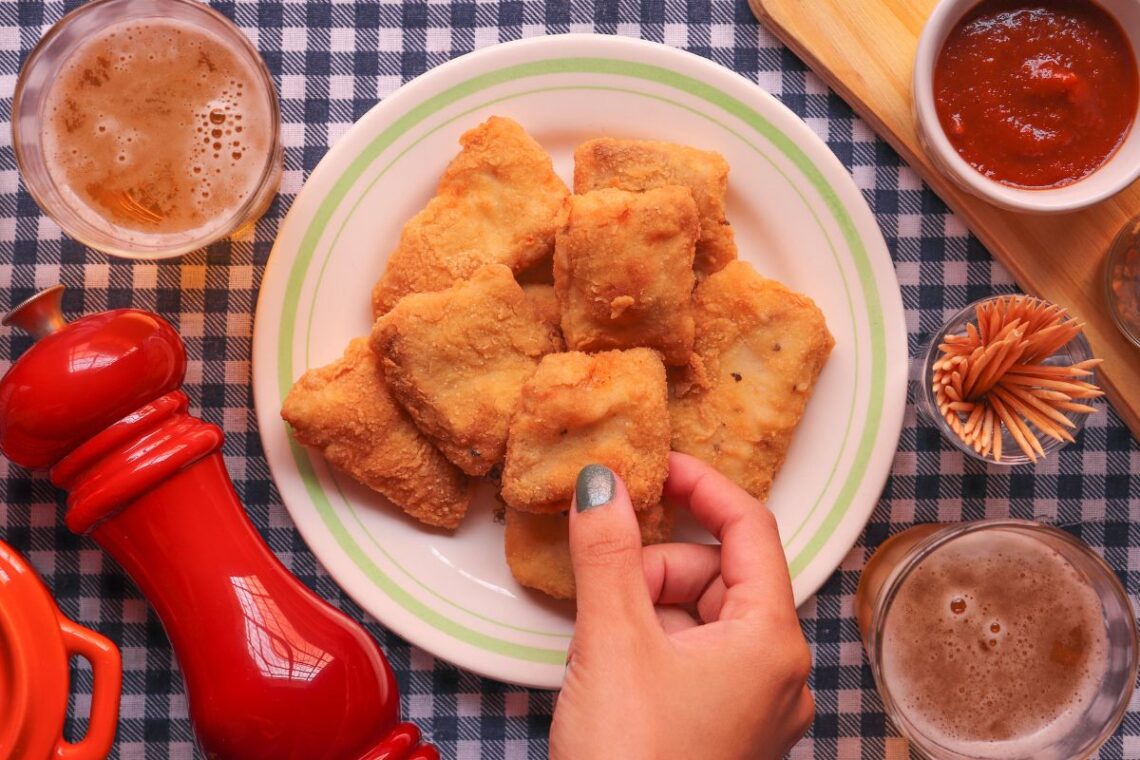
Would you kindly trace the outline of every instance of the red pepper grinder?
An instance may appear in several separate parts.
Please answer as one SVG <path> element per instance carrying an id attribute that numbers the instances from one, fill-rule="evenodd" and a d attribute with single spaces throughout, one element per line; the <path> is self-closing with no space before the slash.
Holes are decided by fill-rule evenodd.
<path id="1" fill-rule="evenodd" d="M 64 322 L 60 309 L 63 286 L 55 286 L 22 303 L 3 320 L 29 332 L 38 342 L 0 379 L 0 450 L 14 462 L 31 469 L 49 468 L 53 483 L 70 491 L 66 523 L 73 532 L 89 535 L 125 569 L 159 614 L 184 674 L 190 713 L 202 750 L 213 760 L 439 760 L 436 748 L 421 741 L 415 725 L 399 722 L 399 696 L 391 669 L 375 641 L 360 626 L 312 593 L 279 562 L 249 520 L 223 465 L 221 430 L 187 414 L 187 397 L 179 390 L 186 366 L 185 350 L 173 327 L 153 313 L 125 308 Z"/>

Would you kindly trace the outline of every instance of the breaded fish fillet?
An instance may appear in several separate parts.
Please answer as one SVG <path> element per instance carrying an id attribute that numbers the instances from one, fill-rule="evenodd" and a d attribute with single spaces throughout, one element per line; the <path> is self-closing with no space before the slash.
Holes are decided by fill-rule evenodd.
<path id="1" fill-rule="evenodd" d="M 419 427 L 453 463 L 469 475 L 484 475 L 504 458 L 508 422 L 517 405 L 523 383 L 533 373 L 541 357 L 558 349 L 551 328 L 541 320 L 507 266 L 495 264 L 482 267 L 467 280 L 441 291 L 408 295 L 375 323 L 371 340 L 372 349 L 381 357 L 384 377 L 391 392 Z"/>
<path id="2" fill-rule="evenodd" d="M 509 507 L 528 512 L 559 513 L 569 507 L 577 475 L 583 466 L 595 462 L 609 467 L 625 480 L 635 509 L 642 510 L 659 502 L 668 467 L 669 431 L 665 369 L 659 355 L 648 348 L 590 354 L 574 352 L 544 356 L 533 376 L 524 384 L 520 404 L 509 426 L 506 461 L 502 478 L 502 497 Z"/>
<path id="3" fill-rule="evenodd" d="M 294 385 L 284 401 L 281 413 L 300 443 L 320 450 L 329 463 L 382 494 L 413 517 L 430 525 L 453 529 L 459 525 L 473 497 L 473 484 L 424 437 L 387 391 L 377 359 L 363 337 L 350 342 L 343 357 L 332 364 L 306 372 Z"/>
<path id="4" fill-rule="evenodd" d="M 586 351 L 647 347 L 659 350 L 669 365 L 685 365 L 691 355 L 694 330 L 691 305 L 694 247 L 700 231 L 697 208 L 689 189 L 676 184 L 636 193 L 609 188 L 570 197 L 567 224 L 557 233 L 554 258 L 555 289 L 561 306 L 562 333 L 569 349 Z"/>
<path id="5" fill-rule="evenodd" d="M 636 192 L 667 185 L 683 185 L 691 191 L 700 215 L 701 235 L 697 245 L 694 267 L 698 274 L 707 275 L 719 270 L 738 256 L 733 231 L 726 218 L 726 204 L 728 164 L 721 154 L 666 142 L 609 138 L 598 138 L 581 144 L 575 151 L 574 192 L 580 194 L 593 190 L 610 187 Z"/>
<path id="6" fill-rule="evenodd" d="M 705 460 L 762 501 L 767 497 L 774 477 L 781 466 L 816 381 L 835 343 L 820 311 L 811 299 L 759 274 L 744 261 L 737 261 L 705 279 L 694 291 L 696 334 L 693 365 L 672 383 L 670 404 L 673 449 Z"/>
<path id="7" fill-rule="evenodd" d="M 501 263 L 519 272 L 551 254 L 556 229 L 560 226 L 562 205 L 569 192 L 560 178 L 555 174 L 550 157 L 514 120 L 493 117 L 461 136 L 462 150 L 447 168 L 438 185 L 436 196 L 402 228 L 400 239 L 371 295 L 375 317 L 389 311 L 401 297 L 409 293 L 441 290 L 468 276 L 485 263 Z"/>
<path id="8" fill-rule="evenodd" d="M 567 514 L 534 514 L 506 508 L 505 548 L 506 557 L 513 576 L 521 585 L 541 591 L 556 598 L 571 599 L 575 597 L 575 582 L 569 548 L 569 522 Z M 644 545 L 662 543 L 670 540 L 673 524 L 673 507 L 658 503 L 636 513 Z"/>
<path id="9" fill-rule="evenodd" d="M 558 352 L 566 349 L 561 330 L 561 312 L 554 285 L 523 282 L 521 286 L 523 291 L 539 319 L 547 326 L 555 340 Z"/>

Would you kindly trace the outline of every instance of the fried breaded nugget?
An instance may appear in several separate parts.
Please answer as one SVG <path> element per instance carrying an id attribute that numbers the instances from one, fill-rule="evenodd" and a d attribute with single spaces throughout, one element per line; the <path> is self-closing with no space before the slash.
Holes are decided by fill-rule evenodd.
<path id="1" fill-rule="evenodd" d="M 699 275 L 706 275 L 718 271 L 737 256 L 733 231 L 726 218 L 725 205 L 729 165 L 720 154 L 666 142 L 609 138 L 599 138 L 584 143 L 575 150 L 574 192 L 579 194 L 606 187 L 613 187 L 636 192 L 666 185 L 681 185 L 689 188 L 699 210 L 701 233 L 697 246 L 694 266 Z"/>
<path id="2" fill-rule="evenodd" d="M 696 330 L 693 365 L 672 386 L 670 409 L 673 449 L 705 460 L 762 501 L 767 497 L 774 477 L 781 466 L 816 381 L 835 343 L 820 311 L 810 298 L 792 291 L 776 281 L 764 278 L 745 262 L 737 260 L 704 280 L 693 293 Z"/>
<path id="3" fill-rule="evenodd" d="M 505 551 L 508 564 L 514 577 L 521 585 L 541 591 L 556 598 L 571 599 L 575 597 L 575 582 L 569 548 L 569 522 L 567 514 L 534 514 L 506 508 Z M 659 503 L 636 513 L 641 531 L 643 545 L 662 543 L 669 540 L 673 525 L 673 507 Z"/>
<path id="4" fill-rule="evenodd" d="M 507 453 L 502 479 L 502 495 L 508 506 L 527 512 L 556 513 L 568 508 L 579 471 L 590 462 L 608 466 L 624 479 L 635 509 L 644 509 L 659 502 L 668 467 L 669 431 L 665 370 L 658 353 L 646 348 L 590 354 L 575 352 L 544 356 L 533 376 L 524 384 L 520 404 L 509 426 Z"/>
<path id="5" fill-rule="evenodd" d="M 309 370 L 295 383 L 284 401 L 281 413 L 300 443 L 319 449 L 329 463 L 382 494 L 413 517 L 430 525 L 453 529 L 459 525 L 473 497 L 473 484 L 424 437 L 387 391 L 379 365 L 365 338 L 356 338 L 349 344 L 342 358 L 325 367 Z"/>
<path id="6" fill-rule="evenodd" d="M 392 393 L 420 428 L 453 463 L 469 475 L 483 475 L 503 459 L 507 435 L 507 424 L 516 407 L 523 383 L 534 371 L 542 356 L 557 350 L 550 327 L 541 321 L 508 267 L 496 264 L 482 267 L 468 280 L 442 291 L 408 295 L 375 323 L 371 339 L 373 350 L 381 357 L 384 376 Z"/>
<path id="7" fill-rule="evenodd" d="M 485 263 L 502 263 L 519 272 L 551 253 L 555 231 L 560 226 L 562 205 L 569 191 L 554 171 L 550 157 L 514 120 L 493 117 L 461 136 L 462 150 L 441 177 L 435 198 L 403 227 L 399 242 L 371 296 L 375 317 L 390 310 L 401 297 L 409 293 L 441 290 L 468 276 Z"/>
<path id="8" fill-rule="evenodd" d="M 565 344 L 561 331 L 561 310 L 553 284 L 520 283 L 523 291 L 539 319 L 546 325 L 555 341 L 558 351 L 565 350 Z"/>
<path id="9" fill-rule="evenodd" d="M 694 330 L 691 308 L 694 248 L 699 232 L 698 212 L 690 190 L 682 186 L 670 185 L 637 193 L 609 188 L 570 197 L 567 223 L 556 235 L 554 262 L 555 289 L 562 309 L 561 327 L 568 348 L 586 351 L 644 346 L 661 350 L 667 365 L 685 365 L 691 355 Z"/>

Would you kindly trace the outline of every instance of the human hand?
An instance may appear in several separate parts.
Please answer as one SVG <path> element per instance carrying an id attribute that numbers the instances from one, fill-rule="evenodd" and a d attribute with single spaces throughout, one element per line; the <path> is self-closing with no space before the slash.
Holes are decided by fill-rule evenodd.
<path id="1" fill-rule="evenodd" d="M 753 760 L 782 757 L 811 725 L 815 704 L 806 684 L 812 662 L 796 614 L 786 561 L 773 515 L 753 497 L 700 460 L 673 453 L 664 497 L 689 510 L 721 543 L 721 547 L 678 543 L 641 547 L 638 525 L 623 483 L 604 467 L 590 465 L 581 472 L 570 517 L 570 543 L 577 588 L 577 620 L 565 681 L 556 705 L 549 739 L 552 760 L 669 759 Z"/>

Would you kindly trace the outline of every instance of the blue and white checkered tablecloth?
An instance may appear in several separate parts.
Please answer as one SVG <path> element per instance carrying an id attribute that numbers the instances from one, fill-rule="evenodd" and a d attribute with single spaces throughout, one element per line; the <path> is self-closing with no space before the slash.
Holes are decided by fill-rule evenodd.
<path id="1" fill-rule="evenodd" d="M 64 306 L 69 317 L 127 305 L 157 311 L 175 324 L 187 343 L 190 359 L 186 387 L 194 411 L 224 429 L 226 463 L 252 518 L 283 562 L 319 593 L 364 623 L 384 646 L 399 679 L 404 713 L 422 727 L 447 758 L 545 758 L 553 695 L 479 679 L 410 646 L 363 615 L 323 571 L 297 534 L 272 484 L 258 438 L 250 388 L 252 320 L 259 283 L 279 224 L 305 179 L 328 149 L 372 105 L 415 76 L 457 55 L 503 41 L 563 31 L 631 35 L 684 48 L 735 70 L 775 95 L 821 136 L 855 177 L 884 232 L 901 284 L 911 355 L 948 314 L 975 298 L 1016 289 L 1009 276 L 884 142 L 794 56 L 754 21 L 744 0 L 654 0 L 587 3 L 526 0 L 307 0 L 243 0 L 212 3 L 242 27 L 264 55 L 282 93 L 286 170 L 281 194 L 250 240 L 222 243 L 175 261 L 153 264 L 112 260 L 68 240 L 38 209 L 18 179 L 8 125 L 18 65 L 43 32 L 77 1 L 0 0 L 0 304 L 3 310 L 57 281 L 69 286 Z M 889 482 L 864 536 L 801 616 L 816 659 L 812 682 L 819 707 L 814 729 L 792 752 L 792 758 L 906 758 L 909 750 L 885 719 L 858 641 L 851 605 L 860 570 L 871 551 L 889 535 L 915 523 L 1013 516 L 1062 524 L 1102 553 L 1136 595 L 1140 587 L 1140 446 L 1103 402 L 1076 443 L 1035 470 L 989 470 L 950 448 L 933 428 L 916 420 L 911 402 Z M 129 580 L 93 543 L 70 533 L 62 524 L 63 496 L 46 480 L 0 460 L 0 537 L 28 556 L 54 592 L 65 615 L 119 642 L 125 669 L 120 726 L 114 758 L 200 758 L 194 745 L 181 679 L 160 623 Z M 1140 701 L 1135 700 L 1125 723 L 1100 753 L 1101 758 L 1140 758 Z M 86 714 L 92 673 L 82 664 L 73 667 L 72 713 Z M 29 338 L 0 328 L 0 361 L 5 367 L 29 347 Z M 69 718 L 68 736 L 81 736 L 86 720 Z"/>

